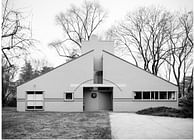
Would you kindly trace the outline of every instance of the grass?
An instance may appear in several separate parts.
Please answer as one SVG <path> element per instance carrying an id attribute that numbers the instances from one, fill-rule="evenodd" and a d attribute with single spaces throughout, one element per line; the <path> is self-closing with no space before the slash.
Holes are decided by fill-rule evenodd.
<path id="1" fill-rule="evenodd" d="M 108 112 L 80 113 L 71 113 L 37 112 L 17 112 L 12 108 L 3 108 L 2 115 L 2 138 L 5 139 L 61 139 L 111 139 L 111 131 L 109 121 L 109 117 Z"/>
<path id="2" fill-rule="evenodd" d="M 177 117 L 182 118 L 193 118 L 193 114 L 189 111 L 184 109 L 178 109 L 166 107 L 155 107 L 153 108 L 149 108 L 141 110 L 136 112 L 138 114 L 146 115 L 161 116 Z"/>

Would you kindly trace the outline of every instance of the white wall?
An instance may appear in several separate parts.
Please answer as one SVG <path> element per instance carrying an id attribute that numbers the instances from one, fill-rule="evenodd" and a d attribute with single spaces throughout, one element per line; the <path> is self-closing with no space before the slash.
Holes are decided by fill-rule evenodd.
<path id="1" fill-rule="evenodd" d="M 97 96 L 96 98 L 92 98 L 91 96 L 91 92 L 89 91 L 88 91 L 84 93 L 84 100 L 83 98 L 85 106 L 85 111 L 98 111 L 99 109 L 99 101 L 98 103 L 99 99 L 99 94 L 97 93 L 96 92 Z"/>
<path id="2" fill-rule="evenodd" d="M 159 107 L 163 106 L 175 108 L 178 108 L 178 106 L 177 102 L 162 102 L 158 101 L 154 102 L 143 102 L 145 101 L 139 102 L 130 101 L 128 102 L 121 101 L 119 102 L 114 102 L 113 111 L 120 112 L 126 111 L 130 112 L 134 112 L 144 109 L 152 107 Z"/>
<path id="3" fill-rule="evenodd" d="M 83 54 L 91 50 L 96 50 L 94 51 L 99 52 L 103 50 L 106 50 L 112 53 L 113 53 L 114 50 L 113 45 L 114 45 L 113 41 L 106 41 L 98 40 L 97 36 L 95 36 L 93 35 L 90 40 L 91 41 L 83 41 L 82 46 L 83 46 L 81 52 L 82 50 L 82 54 Z"/>
<path id="4" fill-rule="evenodd" d="M 122 86 L 121 87 L 122 91 L 118 92 L 114 91 L 118 88 L 114 87 L 113 100 L 118 99 L 118 101 L 113 103 L 113 110 L 116 111 L 135 111 L 139 109 L 142 109 L 146 107 L 159 106 L 168 106 L 177 107 L 178 103 L 178 101 L 170 102 L 169 101 L 165 102 L 141 102 L 143 101 L 137 102 L 131 102 L 134 97 L 134 91 L 177 91 L 177 87 L 174 85 L 158 77 L 153 75 L 122 60 L 104 51 L 103 56 L 103 73 L 104 79 L 107 79 Z"/>
<path id="5" fill-rule="evenodd" d="M 90 52 L 79 58 L 61 66 L 45 74 L 26 83 L 18 87 L 17 88 L 17 99 L 22 100 L 20 99 L 25 99 L 26 91 L 33 90 L 39 90 L 44 91 L 44 98 L 49 98 L 47 99 L 53 98 L 62 99 L 60 103 L 53 102 L 49 103 L 45 103 L 45 109 L 48 111 L 52 110 L 59 111 L 77 111 L 75 110 L 80 111 L 82 106 L 80 104 L 82 103 L 69 102 L 67 103 L 63 102 L 64 96 L 64 92 L 68 91 L 72 91 L 77 87 L 73 87 L 69 85 L 74 84 L 78 85 L 84 81 L 86 80 L 93 79 L 93 58 L 93 52 Z M 83 98 L 83 93 L 81 89 L 80 90 L 78 89 L 74 94 L 74 98 Z M 24 107 L 24 103 L 18 101 L 17 106 L 17 110 L 20 111 L 25 111 L 23 105 Z"/>
<path id="6" fill-rule="evenodd" d="M 105 93 L 107 92 L 105 92 L 101 93 L 100 91 L 99 96 L 99 110 L 111 110 L 112 108 L 112 93 L 110 92 Z"/>

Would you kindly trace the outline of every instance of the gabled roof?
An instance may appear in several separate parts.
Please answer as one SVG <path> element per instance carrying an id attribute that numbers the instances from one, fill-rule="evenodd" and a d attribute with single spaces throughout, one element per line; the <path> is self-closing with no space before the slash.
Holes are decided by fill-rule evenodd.
<path id="1" fill-rule="evenodd" d="M 16 86 L 18 87 L 22 85 L 27 83 L 28 82 L 29 82 L 44 75 L 49 73 L 50 72 L 55 70 L 58 69 L 58 68 L 63 66 L 76 60 L 94 51 L 95 50 L 91 50 L 89 51 L 84 54 L 80 55 L 80 56 L 73 59 L 60 65 L 49 71 L 34 78 L 29 80 L 30 81 L 26 81 L 25 83 L 21 83 L 23 84 Z"/>
<path id="2" fill-rule="evenodd" d="M 177 85 L 163 78 L 153 74 L 147 71 L 146 71 L 143 69 L 125 60 L 107 51 L 104 50 L 102 51 L 114 57 L 123 61 L 128 64 L 141 70 L 144 72 L 145 72 L 160 79 L 165 81 L 166 82 L 167 82 L 177 87 L 179 87 Z"/>

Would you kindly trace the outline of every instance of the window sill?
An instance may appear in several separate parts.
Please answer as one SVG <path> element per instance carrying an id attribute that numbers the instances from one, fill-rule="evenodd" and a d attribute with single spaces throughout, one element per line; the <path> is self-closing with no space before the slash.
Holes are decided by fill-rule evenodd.
<path id="1" fill-rule="evenodd" d="M 26 111 L 44 111 L 44 109 L 26 109 Z"/>
<path id="2" fill-rule="evenodd" d="M 74 102 L 74 99 L 64 99 L 64 102 Z"/>

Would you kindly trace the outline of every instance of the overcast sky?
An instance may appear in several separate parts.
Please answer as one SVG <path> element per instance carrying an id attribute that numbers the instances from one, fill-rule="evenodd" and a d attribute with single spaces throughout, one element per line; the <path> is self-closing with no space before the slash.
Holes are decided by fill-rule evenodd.
<path id="1" fill-rule="evenodd" d="M 65 62 L 63 58 L 58 56 L 55 50 L 48 47 L 48 43 L 52 42 L 54 40 L 63 38 L 63 33 L 61 29 L 56 25 L 55 20 L 55 16 L 61 12 L 65 12 L 69 8 L 71 4 L 80 5 L 84 0 L 10 0 L 10 4 L 14 9 L 18 9 L 26 13 L 32 22 L 33 38 L 38 40 L 41 42 L 36 46 L 43 52 L 38 53 L 40 57 L 47 59 L 54 67 Z M 169 10 L 174 11 L 184 11 L 184 10 L 188 11 L 193 9 L 193 0 L 97 0 L 108 13 L 108 17 L 96 33 L 97 35 L 102 36 L 108 28 L 116 22 L 123 18 L 128 13 L 126 12 L 132 11 L 141 6 L 148 6 L 152 5 L 157 6 L 161 6 Z M 34 56 L 38 54 L 36 53 Z"/>

